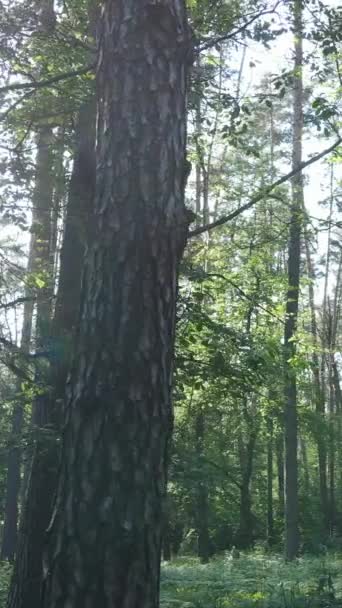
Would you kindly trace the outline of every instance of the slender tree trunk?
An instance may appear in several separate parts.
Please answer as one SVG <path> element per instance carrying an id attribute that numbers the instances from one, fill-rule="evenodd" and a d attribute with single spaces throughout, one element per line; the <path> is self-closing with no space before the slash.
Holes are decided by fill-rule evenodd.
<path id="1" fill-rule="evenodd" d="M 208 563 L 210 556 L 209 515 L 209 504 L 207 483 L 205 477 L 204 466 L 205 418 L 203 408 L 199 405 L 194 424 L 195 430 L 195 445 L 197 462 L 199 471 L 196 492 L 196 523 L 198 538 L 198 544 L 197 548 L 198 556 L 202 563 Z M 198 90 L 196 102 L 196 134 L 197 150 L 196 173 L 196 204 L 197 226 L 201 226 L 201 220 L 205 226 L 209 220 L 209 185 L 208 176 L 201 139 L 202 131 L 202 123 L 201 100 L 200 93 Z M 197 69 L 199 75 L 201 66 L 199 57 L 197 60 Z M 204 267 L 205 272 L 207 263 L 205 260 Z"/>
<path id="2" fill-rule="evenodd" d="M 251 484 L 253 469 L 253 465 L 256 442 L 258 430 L 256 425 L 253 429 L 249 429 L 248 439 L 245 446 L 243 440 L 242 435 L 240 435 L 239 440 L 240 466 L 242 472 L 240 490 L 240 516 L 239 529 L 237 535 L 237 545 L 241 548 L 247 548 L 252 545 L 254 537 L 254 517 L 252 511 Z"/>
<path id="3" fill-rule="evenodd" d="M 36 241 L 37 256 L 35 260 L 36 265 L 32 270 L 38 281 L 36 312 L 35 344 L 36 356 L 36 385 L 39 391 L 33 402 L 32 409 L 32 421 L 38 432 L 46 423 L 46 388 L 48 380 L 48 355 L 50 348 L 49 337 L 50 339 L 53 287 L 53 269 L 50 264 L 51 260 L 50 254 L 51 232 L 52 225 L 51 220 L 51 215 L 53 207 L 53 180 L 52 176 L 53 166 L 53 153 L 52 149 L 54 141 L 53 133 L 50 126 L 40 128 L 37 140 L 36 183 L 33 204 L 35 211 L 32 229 L 35 235 Z"/>
<path id="4" fill-rule="evenodd" d="M 309 466 L 307 454 L 307 450 L 305 441 L 302 436 L 301 438 L 300 436 L 300 449 L 302 458 L 303 474 L 303 489 L 305 497 L 310 495 L 310 479 Z"/>
<path id="5" fill-rule="evenodd" d="M 282 433 L 278 435 L 276 443 L 277 468 L 278 488 L 278 505 L 279 503 L 278 512 L 279 520 L 282 521 L 284 520 L 285 508 L 285 503 L 284 501 L 285 495 L 284 460 L 284 439 Z"/>
<path id="6" fill-rule="evenodd" d="M 50 313 L 51 308 L 51 285 L 49 285 L 50 267 L 49 251 L 50 231 L 50 218 L 52 195 L 52 182 L 51 178 L 52 160 L 52 129 L 48 127 L 41 127 L 37 139 L 37 150 L 35 188 L 33 199 L 33 206 L 30 249 L 28 264 L 29 279 L 33 278 L 37 285 L 35 289 L 37 305 L 37 321 L 36 334 L 42 337 L 42 333 L 47 327 L 47 317 Z M 17 536 L 18 502 L 20 487 L 20 474 L 22 451 L 19 445 L 23 422 L 23 405 L 17 402 L 13 415 L 13 430 L 15 430 L 16 439 L 14 448 L 10 451 L 7 484 L 8 492 L 6 510 L 9 528 L 5 521 L 5 531 L 2 552 L 4 556 L 8 551 L 8 544 L 9 538 L 16 543 Z M 29 351 L 32 326 L 33 302 L 26 302 L 24 309 L 23 329 L 21 349 L 24 353 Z M 36 349 L 44 348 L 41 339 L 36 344 Z M 37 412 L 34 406 L 33 420 L 37 421 Z M 32 290 L 27 289 L 26 294 L 29 298 L 32 294 Z M 9 555 L 12 560 L 14 544 Z M 33 453 L 28 449 L 28 456 Z M 33 403 L 39 402 L 39 397 Z M 28 470 L 29 463 L 25 466 Z"/>
<path id="7" fill-rule="evenodd" d="M 268 414 L 267 421 L 267 543 L 270 548 L 273 546 L 275 538 L 274 529 L 274 521 L 273 498 L 273 453 L 274 449 L 273 424 L 273 419 L 272 414 Z"/>
<path id="8" fill-rule="evenodd" d="M 50 127 L 42 127 L 39 133 L 37 142 L 38 146 L 36 164 L 36 178 L 33 202 L 34 209 L 33 214 L 32 237 L 33 245 L 32 274 L 39 279 L 42 283 L 37 290 L 36 302 L 37 314 L 36 329 L 37 383 L 45 395 L 38 395 L 34 400 L 32 411 L 32 420 L 35 427 L 34 448 L 28 450 L 27 458 L 33 458 L 38 446 L 43 439 L 41 429 L 45 425 L 46 411 L 46 399 L 47 363 L 46 354 L 49 347 L 47 341 L 51 319 L 51 286 L 50 259 L 49 254 L 53 185 L 51 173 L 52 169 L 52 132 Z M 27 489 L 25 493 L 31 502 L 33 496 L 35 500 L 34 508 L 27 512 L 27 505 L 24 506 L 21 522 L 18 541 L 18 548 L 8 601 L 8 606 L 12 608 L 23 608 L 30 605 L 39 605 L 26 600 L 31 597 L 31 589 L 39 585 L 40 565 L 35 548 L 40 546 L 44 523 L 41 517 L 41 508 L 46 502 L 41 498 L 45 492 L 49 493 L 49 463 L 44 450 L 44 456 L 41 465 L 48 482 L 37 489 L 32 478 L 32 468 L 31 461 L 26 463 L 26 479 Z"/>
<path id="9" fill-rule="evenodd" d="M 299 171 L 292 180 L 292 197 L 288 260 L 288 284 L 284 341 L 285 361 L 285 407 L 284 411 L 285 435 L 285 550 L 286 558 L 291 560 L 297 555 L 299 547 L 299 518 L 298 495 L 298 462 L 297 453 L 298 447 L 297 392 L 296 373 L 291 364 L 291 360 L 295 354 L 295 346 L 294 339 L 296 334 L 298 311 L 300 271 L 300 251 L 303 204 L 303 175 Z M 293 122 L 293 152 L 292 163 L 295 170 L 302 161 L 303 103 L 303 85 L 302 78 L 303 60 L 302 37 L 302 0 L 294 0 L 294 24 L 295 46 Z"/>
<path id="10" fill-rule="evenodd" d="M 324 394 L 322 389 L 318 351 L 319 346 L 314 295 L 314 285 L 315 275 L 314 268 L 311 256 L 309 238 L 306 227 L 304 233 L 307 268 L 309 279 L 309 301 L 311 316 L 311 331 L 313 343 L 312 364 L 314 387 L 315 409 L 317 416 L 317 430 L 315 430 L 315 436 L 317 445 L 320 489 L 320 496 L 322 519 L 322 528 L 323 536 L 327 535 L 329 524 L 328 498 L 327 481 L 327 458 L 326 437 L 322 429 L 322 423 L 324 429 L 325 421 L 325 403 Z"/>
<path id="11" fill-rule="evenodd" d="M 172 553 L 171 544 L 171 536 L 170 515 L 168 502 L 167 498 L 165 502 L 164 513 L 163 536 L 163 548 L 162 552 L 164 561 L 171 561 L 171 556 L 172 558 L 171 551 Z"/>
<path id="12" fill-rule="evenodd" d="M 24 406 L 19 381 L 17 387 L 18 400 L 14 407 L 12 419 L 11 440 L 11 445 L 9 449 L 6 483 L 6 497 L 3 532 L 1 551 L 1 559 L 13 562 L 16 550 L 19 508 L 19 499 L 21 483 L 22 447 L 22 437 L 24 414 Z M 21 341 L 21 351 L 25 354 L 29 353 L 31 340 L 34 299 L 32 290 L 28 288 L 24 291 L 27 299 L 24 304 L 23 313 L 23 319 Z M 31 234 L 27 267 L 27 272 L 30 276 L 36 255 L 36 242 L 35 235 Z"/>
<path id="13" fill-rule="evenodd" d="M 7 560 L 12 562 L 14 559 L 17 543 L 18 509 L 18 502 L 20 490 L 21 474 L 21 460 L 22 454 L 21 445 L 23 421 L 23 404 L 19 402 L 14 405 L 12 416 L 10 444 L 8 448 L 7 474 L 6 481 L 6 494 L 4 518 L 1 552 L 1 560 Z"/>
<path id="14" fill-rule="evenodd" d="M 333 376 L 335 400 L 335 421 L 336 419 L 335 430 L 336 456 L 336 502 L 337 504 L 336 509 L 338 513 L 336 520 L 336 528 L 339 534 L 341 531 L 340 515 L 341 511 L 341 491 L 342 483 L 341 485 L 342 473 L 342 395 L 339 374 L 336 361 L 334 355 L 333 366 Z"/>
<path id="15" fill-rule="evenodd" d="M 196 414 L 195 425 L 195 437 L 196 455 L 199 467 L 199 475 L 200 477 L 197 484 L 197 490 L 196 495 L 197 497 L 196 512 L 198 539 L 198 556 L 202 563 L 208 563 L 210 556 L 209 518 L 209 508 L 207 482 L 203 470 L 203 466 L 205 431 L 205 420 L 204 413 L 201 408 Z"/>
<path id="16" fill-rule="evenodd" d="M 171 388 L 178 270 L 188 232 L 188 216 L 184 204 L 187 56 L 190 42 L 184 0 L 167 0 L 158 4 L 145 0 L 108 0 L 104 3 L 100 26 L 98 74 L 97 178 L 93 242 L 86 255 L 76 353 L 71 374 L 57 501 L 51 528 L 44 591 L 44 607 L 49 608 L 68 606 L 146 608 L 158 607 L 159 578 L 168 445 L 172 426 Z"/>
<path id="17" fill-rule="evenodd" d="M 53 198 L 53 203 L 51 213 L 50 246 L 49 245 L 50 257 L 50 268 L 52 289 L 55 294 L 57 285 L 59 266 L 59 255 L 58 248 L 60 240 L 59 234 L 64 221 L 64 215 L 63 208 L 67 191 L 66 178 L 66 173 L 64 163 L 65 141 L 65 130 L 62 126 L 58 131 L 56 138 L 55 145 L 56 150 L 53 171 L 55 183 Z"/>
<path id="18" fill-rule="evenodd" d="M 329 350 L 328 365 L 328 385 L 329 389 L 328 412 L 329 419 L 328 444 L 328 476 L 329 498 L 329 521 L 330 535 L 335 534 L 336 522 L 336 499 L 335 490 L 336 464 L 335 460 L 336 444 L 336 431 L 335 398 L 334 365 L 334 345 L 335 341 L 332 334 L 333 324 L 333 317 L 329 298 L 327 299 L 326 314 L 328 318 L 326 323 L 327 335 L 327 341 Z"/>

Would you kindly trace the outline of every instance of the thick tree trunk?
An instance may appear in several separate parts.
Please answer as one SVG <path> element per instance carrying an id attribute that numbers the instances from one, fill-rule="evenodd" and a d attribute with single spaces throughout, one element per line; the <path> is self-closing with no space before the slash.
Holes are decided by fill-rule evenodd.
<path id="1" fill-rule="evenodd" d="M 45 394 L 44 407 L 45 411 L 44 431 L 38 434 L 34 451 L 19 537 L 19 549 L 16 560 L 8 602 L 8 608 L 24 608 L 31 606 L 40 607 L 43 550 L 46 532 L 52 513 L 52 505 L 56 490 L 59 447 L 58 438 L 58 430 L 62 415 L 62 406 L 65 390 L 66 378 L 79 307 L 81 275 L 87 228 L 95 187 L 95 167 L 94 128 L 95 116 L 94 105 L 90 102 L 81 109 L 78 128 L 76 132 L 76 146 L 73 170 L 70 182 L 67 211 L 60 266 L 59 286 L 57 295 L 54 320 L 50 329 L 50 345 L 52 361 L 52 372 L 49 379 L 52 387 L 50 396 Z"/>
<path id="2" fill-rule="evenodd" d="M 72 369 L 64 435 L 58 496 L 50 533 L 50 548 L 44 587 L 44 607 L 51 608 L 70 606 L 144 608 L 158 607 L 159 577 L 168 444 L 172 426 L 171 388 L 178 270 L 186 240 L 188 221 L 184 201 L 184 181 L 186 126 L 186 89 L 189 37 L 183 0 L 167 0 L 157 3 L 146 0 L 108 0 L 104 3 L 100 27 L 98 72 L 97 183 L 94 220 L 94 238 L 86 257 L 76 355 Z"/>
<path id="3" fill-rule="evenodd" d="M 284 341 L 285 364 L 285 405 L 284 409 L 285 459 L 285 550 L 286 558 L 291 560 L 297 555 L 299 547 L 299 518 L 298 495 L 298 459 L 297 454 L 298 446 L 297 394 L 296 371 L 292 366 L 291 361 L 295 354 L 295 345 L 294 340 L 296 333 L 298 312 L 300 269 L 300 254 L 302 215 L 304 206 L 303 195 L 303 175 L 299 171 L 292 180 L 292 199 L 288 259 L 288 284 Z M 303 85 L 302 78 L 303 60 L 302 37 L 302 0 L 295 0 L 294 9 L 295 59 L 294 74 L 293 133 L 293 151 L 292 162 L 293 168 L 297 169 L 302 160 L 303 104 Z"/>

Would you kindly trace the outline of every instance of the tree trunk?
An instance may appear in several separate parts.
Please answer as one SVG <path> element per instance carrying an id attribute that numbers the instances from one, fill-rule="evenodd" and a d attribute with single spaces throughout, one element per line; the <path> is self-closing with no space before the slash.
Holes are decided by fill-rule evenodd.
<path id="1" fill-rule="evenodd" d="M 9 448 L 6 484 L 6 497 L 3 533 L 1 551 L 1 559 L 6 560 L 13 561 L 16 552 L 19 508 L 19 498 L 21 483 L 22 447 L 21 443 L 22 437 L 24 414 L 24 406 L 19 381 L 17 385 L 18 400 L 14 407 L 12 418 L 11 439 L 11 444 Z M 24 295 L 27 299 L 24 304 L 21 343 L 21 350 L 24 354 L 29 352 L 31 339 L 34 302 L 32 290 L 27 288 Z M 31 272 L 36 254 L 36 240 L 33 234 L 31 235 L 27 268 L 28 276 Z"/>
<path id="2" fill-rule="evenodd" d="M 274 523 L 273 500 L 273 419 L 272 414 L 268 414 L 267 421 L 267 543 L 270 548 L 273 546 L 275 538 L 274 531 Z"/>
<path id="3" fill-rule="evenodd" d="M 30 249 L 28 264 L 29 282 L 32 276 L 35 283 L 35 289 L 37 304 L 36 350 L 43 351 L 42 332 L 46 332 L 47 324 L 47 317 L 51 308 L 51 291 L 49 283 L 50 263 L 49 253 L 50 233 L 50 217 L 52 197 L 52 182 L 51 178 L 52 160 L 52 129 L 48 127 L 41 127 L 37 139 L 37 149 L 35 187 L 33 198 L 33 206 Z M 5 525 L 5 530 L 2 554 L 5 554 L 4 542 L 8 543 L 9 539 L 16 542 L 17 534 L 16 530 L 18 514 L 18 501 L 20 486 L 21 448 L 19 444 L 23 421 L 23 406 L 17 402 L 13 416 L 13 429 L 15 429 L 16 439 L 14 448 L 10 451 L 7 484 L 8 493 L 7 498 L 9 502 L 6 506 L 10 529 Z M 30 345 L 32 325 L 33 303 L 26 301 L 24 309 L 23 329 L 21 349 L 27 353 Z M 38 396 L 34 401 L 33 410 L 34 408 L 33 420 L 37 421 L 37 412 L 35 405 L 41 400 Z M 27 289 L 26 294 L 29 298 L 32 294 L 31 289 Z M 42 378 L 37 378 L 38 384 L 42 384 Z M 32 452 L 28 450 L 28 459 Z M 37 364 L 37 369 L 43 367 Z M 14 557 L 12 550 L 10 558 Z"/>
<path id="4" fill-rule="evenodd" d="M 36 479 L 32 477 L 32 462 L 27 462 L 26 495 L 30 505 L 29 512 L 24 504 L 18 540 L 18 548 L 8 601 L 8 608 L 24 608 L 30 605 L 39 606 L 35 602 L 38 597 L 31 593 L 39 584 L 40 571 L 39 550 L 44 532 L 44 521 L 42 509 L 46 501 L 41 499 L 45 492 L 49 495 L 50 471 L 46 446 L 46 433 L 41 432 L 46 423 L 46 394 L 48 338 L 51 319 L 51 310 L 50 255 L 50 237 L 53 185 L 51 173 L 52 169 L 52 131 L 50 127 L 41 127 L 37 141 L 36 177 L 33 201 L 34 208 L 32 224 L 32 236 L 34 256 L 32 262 L 32 273 L 42 281 L 43 285 L 37 290 L 36 353 L 36 375 L 37 383 L 43 394 L 36 396 L 32 408 L 32 423 L 36 426 L 33 450 L 28 450 L 27 458 L 34 460 L 34 455 L 40 444 L 44 443 L 44 456 L 40 465 L 41 469 L 40 473 L 45 475 L 46 483 L 37 488 Z"/>
<path id="5" fill-rule="evenodd" d="M 306 256 L 307 270 L 310 281 L 309 284 L 309 300 L 311 316 L 311 331 L 313 343 L 312 364 L 314 385 L 315 409 L 317 416 L 317 431 L 315 428 L 315 436 L 317 445 L 320 489 L 320 496 L 322 519 L 322 527 L 323 537 L 327 535 L 329 524 L 327 477 L 327 457 L 326 438 L 324 433 L 322 433 L 321 423 L 325 425 L 325 406 L 324 391 L 322 390 L 318 350 L 318 335 L 316 314 L 314 296 L 314 287 L 313 282 L 315 278 L 314 268 L 311 256 L 309 238 L 306 228 L 304 234 Z"/>
<path id="6" fill-rule="evenodd" d="M 292 560 L 297 555 L 299 547 L 299 518 L 298 495 L 298 459 L 297 455 L 298 445 L 297 395 L 296 372 L 292 366 L 291 361 L 295 354 L 295 345 L 294 340 L 296 333 L 298 312 L 300 269 L 300 251 L 302 220 L 302 215 L 304 206 L 303 193 L 303 175 L 299 171 L 292 180 L 292 198 L 288 258 L 288 284 L 284 341 L 285 365 L 285 406 L 284 410 L 285 458 L 285 553 L 287 559 Z M 295 0 L 294 7 L 294 24 L 295 46 L 293 121 L 293 150 L 292 161 L 293 169 L 297 169 L 302 161 L 303 103 L 303 85 L 302 78 L 303 60 L 302 37 L 302 0 Z"/>
<path id="7" fill-rule="evenodd" d="M 184 205 L 187 59 L 190 41 L 183 0 L 166 0 L 157 4 L 148 0 L 108 0 L 104 3 L 100 25 L 98 72 L 97 181 L 94 219 L 94 238 L 86 255 L 76 353 L 70 379 L 57 501 L 52 522 L 44 588 L 44 607 L 51 608 L 66 606 L 156 608 L 159 598 L 159 579 L 167 457 L 172 423 L 171 388 L 178 270 L 188 232 L 188 216 Z"/>
<path id="8" fill-rule="evenodd" d="M 206 423 L 203 409 L 200 405 L 194 421 L 195 433 L 195 444 L 198 472 L 198 477 L 196 491 L 196 503 L 195 507 L 196 513 L 196 523 L 198 540 L 197 553 L 199 558 L 202 563 L 208 563 L 210 556 L 209 515 L 209 509 L 208 490 L 204 470 L 204 452 L 205 430 Z M 196 102 L 196 150 L 197 154 L 196 165 L 196 204 L 197 226 L 200 226 L 202 221 L 204 225 L 208 223 L 209 211 L 209 189 L 208 173 L 205 166 L 204 153 L 201 140 L 202 130 L 202 113 L 201 106 L 200 81 L 196 84 L 198 88 Z M 200 59 L 198 56 L 197 61 L 197 71 L 200 79 L 201 67 Z M 207 271 L 207 261 L 204 262 L 204 271 Z"/>
<path id="9" fill-rule="evenodd" d="M 285 509 L 284 502 L 285 491 L 284 468 L 284 442 L 283 435 L 279 434 L 277 438 L 276 445 L 277 467 L 278 489 L 278 516 L 280 521 L 284 520 Z"/>
<path id="10" fill-rule="evenodd" d="M 35 446 L 19 538 L 19 549 L 15 564 L 7 608 L 24 608 L 31 606 L 39 608 L 42 572 L 42 558 L 46 532 L 52 513 L 52 505 L 56 490 L 59 447 L 58 438 L 58 430 L 62 415 L 62 408 L 67 372 L 79 308 L 81 273 L 89 215 L 93 198 L 95 183 L 94 125 L 95 119 L 94 105 L 90 102 L 82 108 L 76 133 L 76 148 L 72 175 L 70 180 L 68 202 L 60 266 L 59 286 L 57 295 L 54 320 L 50 329 L 50 361 L 52 358 L 52 372 L 49 379 L 52 387 L 50 396 L 45 394 L 44 405 L 45 409 L 44 430 L 38 434 Z"/>
<path id="11" fill-rule="evenodd" d="M 35 345 L 36 355 L 36 376 L 35 383 L 39 391 L 32 404 L 32 423 L 38 429 L 46 424 L 46 387 L 48 383 L 48 354 L 50 347 L 49 343 L 51 324 L 53 285 L 53 269 L 50 265 L 51 260 L 50 255 L 51 231 L 52 226 L 51 217 L 53 206 L 53 180 L 52 176 L 53 164 L 53 156 L 52 149 L 54 142 L 53 132 L 50 126 L 40 128 L 37 141 L 36 181 L 33 203 L 34 209 L 32 229 L 36 242 L 36 252 L 35 265 L 32 270 L 38 282 L 36 309 Z"/>
<path id="12" fill-rule="evenodd" d="M 299 441 L 301 456 L 302 456 L 303 478 L 303 488 L 304 496 L 309 496 L 310 494 L 310 479 L 309 466 L 307 454 L 307 450 L 305 441 L 303 437 L 300 437 L 300 443 Z"/>
<path id="13" fill-rule="evenodd" d="M 17 543 L 18 509 L 18 502 L 20 490 L 21 474 L 21 459 L 22 455 L 21 444 L 21 440 L 23 421 L 23 404 L 19 402 L 14 405 L 11 426 L 11 437 L 8 452 L 6 487 L 6 495 L 1 552 L 1 560 L 7 560 L 12 562 L 14 559 Z"/>
<path id="14" fill-rule="evenodd" d="M 336 517 L 337 513 L 336 504 L 336 489 L 335 485 L 336 469 L 335 455 L 336 449 L 336 434 L 335 395 L 333 361 L 332 347 L 333 347 L 332 341 L 330 338 L 329 343 L 330 353 L 329 357 L 328 378 L 329 390 L 328 413 L 329 417 L 328 464 L 328 476 L 329 498 L 329 521 L 330 535 L 335 534 L 336 524 Z M 329 310 L 329 326 L 332 326 L 332 318 Z"/>
<path id="15" fill-rule="evenodd" d="M 205 422 L 204 413 L 201 408 L 196 415 L 195 422 L 195 440 L 196 454 L 199 472 L 199 479 L 197 483 L 197 492 L 196 513 L 198 540 L 198 556 L 202 563 L 208 563 L 210 556 L 209 517 L 208 490 L 205 475 L 203 470 L 204 458 L 204 450 Z"/>
<path id="16" fill-rule="evenodd" d="M 240 498 L 240 517 L 239 528 L 237 535 L 236 543 L 238 547 L 243 549 L 251 546 L 254 539 L 254 516 L 252 512 L 251 485 L 255 448 L 258 430 L 255 425 L 254 429 L 249 429 L 249 435 L 246 445 L 244 445 L 242 436 L 240 433 L 239 442 L 240 464 L 241 471 Z"/>

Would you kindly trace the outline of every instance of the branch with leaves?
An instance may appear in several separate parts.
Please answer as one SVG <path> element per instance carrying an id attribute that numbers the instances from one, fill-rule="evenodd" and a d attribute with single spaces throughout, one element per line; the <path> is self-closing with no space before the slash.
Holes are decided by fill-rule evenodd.
<path id="1" fill-rule="evenodd" d="M 342 138 L 340 136 L 333 144 L 318 154 L 313 156 L 307 160 L 302 162 L 300 165 L 277 180 L 272 184 L 256 193 L 247 203 L 239 207 L 234 211 L 224 216 L 213 222 L 190 231 L 189 237 L 194 237 L 221 226 L 236 218 L 244 212 L 250 209 L 260 201 L 267 198 L 273 190 L 289 180 L 303 170 L 326 156 L 335 150 L 342 142 Z"/>

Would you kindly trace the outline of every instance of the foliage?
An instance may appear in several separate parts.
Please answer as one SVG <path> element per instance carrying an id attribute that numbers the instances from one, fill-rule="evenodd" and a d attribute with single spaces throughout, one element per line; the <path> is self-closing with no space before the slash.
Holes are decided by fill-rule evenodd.
<path id="1" fill-rule="evenodd" d="M 161 606 L 165 608 L 177 607 L 182 608 L 307 608 L 336 608 L 342 606 L 342 596 L 341 557 L 333 553 L 317 557 L 304 556 L 291 563 L 285 563 L 281 555 L 267 555 L 260 550 L 252 553 L 242 553 L 238 559 L 233 559 L 229 553 L 215 559 L 208 565 L 201 565 L 195 558 L 180 558 L 171 564 L 164 565 L 162 573 L 162 583 Z"/>
<path id="2" fill-rule="evenodd" d="M 12 571 L 12 566 L 7 562 L 0 562 L 0 608 L 5 608 L 6 604 L 7 595 Z"/>

